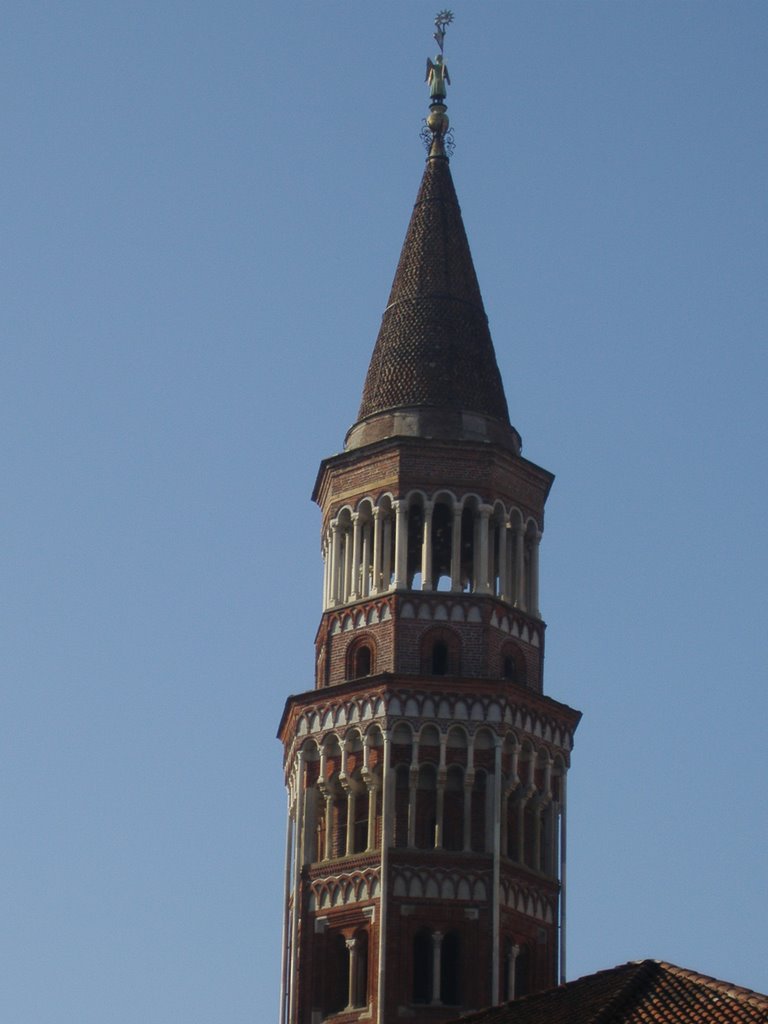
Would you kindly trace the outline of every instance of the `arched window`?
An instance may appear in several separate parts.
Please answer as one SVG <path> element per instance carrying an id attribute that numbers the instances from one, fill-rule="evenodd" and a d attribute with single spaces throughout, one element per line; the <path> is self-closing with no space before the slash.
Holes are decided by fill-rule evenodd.
<path id="1" fill-rule="evenodd" d="M 460 639 L 456 632 L 448 628 L 437 627 L 427 630 L 423 635 L 421 641 L 421 670 L 424 675 L 455 675 L 460 673 Z"/>
<path id="2" fill-rule="evenodd" d="M 431 932 L 427 929 L 422 929 L 414 936 L 413 955 L 413 1002 L 419 1004 L 428 1004 L 432 1001 L 433 979 L 433 954 L 432 949 L 433 945 Z"/>
<path id="3" fill-rule="evenodd" d="M 511 682 L 524 685 L 526 681 L 526 673 L 525 658 L 522 651 L 514 644 L 508 643 L 504 645 L 501 654 L 501 677 Z"/>
<path id="4" fill-rule="evenodd" d="M 457 932 L 449 932 L 443 937 L 441 947 L 441 963 L 440 996 L 442 1003 L 448 1005 L 459 1005 L 461 1001 L 461 974 L 460 937 Z"/>
<path id="5" fill-rule="evenodd" d="M 375 644 L 371 637 L 367 636 L 354 641 L 347 649 L 346 662 L 346 679 L 358 679 L 372 674 L 375 670 Z"/>

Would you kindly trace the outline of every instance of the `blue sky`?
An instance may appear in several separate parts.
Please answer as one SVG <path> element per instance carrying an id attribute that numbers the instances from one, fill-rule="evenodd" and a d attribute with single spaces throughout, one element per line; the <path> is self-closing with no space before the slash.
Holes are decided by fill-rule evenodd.
<path id="1" fill-rule="evenodd" d="M 20 1024 L 206 1024 L 276 1019 L 285 798 L 275 731 L 286 695 L 310 688 L 321 588 L 318 512 L 308 500 L 320 459 L 338 450 L 352 421 L 423 165 L 424 68 L 437 6 L 414 0 L 387 3 L 103 2 L 9 2 L 0 47 L 1 219 L 2 614 L 0 936 L 2 1018 Z M 549 625 L 545 690 L 584 712 L 569 780 L 569 977 L 641 957 L 654 956 L 765 991 L 766 841 L 766 345 L 768 257 L 768 7 L 760 2 L 456 2 L 446 45 L 456 150 L 452 166 L 514 421 L 528 457 L 556 473 L 542 547 L 542 610 Z"/>

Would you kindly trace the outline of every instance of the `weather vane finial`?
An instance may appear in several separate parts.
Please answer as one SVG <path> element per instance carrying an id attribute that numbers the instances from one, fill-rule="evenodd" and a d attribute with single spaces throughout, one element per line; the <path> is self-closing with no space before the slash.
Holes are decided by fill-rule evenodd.
<path id="1" fill-rule="evenodd" d="M 433 61 L 427 57 L 425 81 L 429 84 L 430 96 L 430 113 L 426 120 L 425 140 L 429 148 L 430 156 L 445 155 L 444 142 L 448 142 L 449 152 L 452 144 L 445 101 L 450 78 L 444 59 L 444 43 L 446 28 L 454 19 L 453 13 L 445 8 L 436 15 L 434 36 L 440 51 Z"/>
<path id="2" fill-rule="evenodd" d="M 434 37 L 442 54 L 444 47 L 445 29 L 453 20 L 454 16 L 452 12 L 446 9 L 441 11 L 436 15 L 435 22 L 435 30 Z"/>

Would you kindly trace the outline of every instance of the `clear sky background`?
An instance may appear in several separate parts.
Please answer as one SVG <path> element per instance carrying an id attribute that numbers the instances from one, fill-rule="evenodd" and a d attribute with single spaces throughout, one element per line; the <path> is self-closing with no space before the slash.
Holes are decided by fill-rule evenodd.
<path id="1" fill-rule="evenodd" d="M 277 725 L 286 695 L 309 689 L 321 593 L 319 515 L 309 498 L 320 459 L 338 450 L 356 414 L 365 373 L 423 167 L 424 66 L 438 4 L 415 0 L 260 3 L 256 0 L 11 0 L 4 5 L 0 73 L 2 532 L 0 951 L 0 1018 L 14 1024 L 250 1024 L 277 1018 L 285 806 Z M 527 457 L 556 473 L 542 547 L 542 610 L 549 625 L 545 685 L 547 693 L 584 711 L 570 773 L 569 978 L 650 955 L 767 992 L 767 559 L 768 5 L 762 0 L 621 2 L 456 0 L 446 45 L 456 149 L 452 166 L 511 409 Z"/>

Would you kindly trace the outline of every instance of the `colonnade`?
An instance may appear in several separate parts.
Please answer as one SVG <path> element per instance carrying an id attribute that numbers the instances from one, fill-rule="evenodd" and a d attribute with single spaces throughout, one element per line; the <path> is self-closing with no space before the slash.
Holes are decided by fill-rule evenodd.
<path id="1" fill-rule="evenodd" d="M 396 847 L 486 853 L 493 857 L 493 891 L 487 894 L 493 909 L 493 975 L 498 990 L 514 993 L 523 975 L 519 949 L 502 943 L 498 910 L 503 900 L 500 871 L 502 858 L 559 880 L 564 894 L 565 763 L 562 755 L 508 730 L 504 736 L 483 725 L 471 733 L 458 723 L 443 731 L 430 721 L 418 729 L 403 721 L 386 729 L 377 723 L 318 738 L 308 737 L 296 754 L 290 778 L 286 868 L 282 1022 L 291 1021 L 297 997 L 297 959 L 292 953 L 299 926 L 302 881 L 307 866 L 327 863 L 330 877 L 343 870 L 332 862 L 359 853 L 380 850 L 380 885 L 384 885 L 389 851 Z M 340 1009 L 368 1004 L 366 931 L 342 935 L 335 929 L 341 968 L 332 1000 Z M 447 950 L 453 948 L 440 931 L 429 930 L 419 939 L 421 952 L 414 948 L 414 963 L 424 981 L 414 993 L 414 1001 L 453 1002 L 440 979 Z M 382 887 L 380 913 L 386 915 L 387 895 Z M 317 917 L 315 931 L 329 918 Z M 565 921 L 561 916 L 561 958 Z M 383 998 L 380 965 L 379 998 Z"/>
<path id="2" fill-rule="evenodd" d="M 416 736 L 409 725 L 402 723 L 386 733 L 375 727 L 364 736 L 356 730 L 342 741 L 333 733 L 319 745 L 311 739 L 299 753 L 297 786 L 301 792 L 300 864 L 325 862 L 380 848 L 383 840 L 389 846 L 452 851 L 493 852 L 496 839 L 494 828 L 498 821 L 499 854 L 536 871 L 555 876 L 558 872 L 558 824 L 562 808 L 565 766 L 560 758 L 553 759 L 542 749 L 536 752 L 527 741 L 519 746 L 509 736 L 505 740 L 483 727 L 470 738 L 460 726 L 452 726 L 445 734 L 429 723 Z M 384 838 L 385 795 L 389 809 L 386 838 Z M 385 794 L 385 746 L 390 770 Z"/>
<path id="3" fill-rule="evenodd" d="M 330 522 L 323 541 L 324 569 L 324 605 L 326 609 L 388 591 L 410 589 L 493 594 L 535 616 L 539 617 L 539 547 L 541 534 L 533 518 L 525 520 L 518 509 L 506 509 L 500 501 L 490 505 L 474 494 L 460 500 L 446 491 L 429 500 L 420 490 L 394 500 L 386 495 L 377 503 L 365 498 L 353 509 L 345 506 Z"/>

